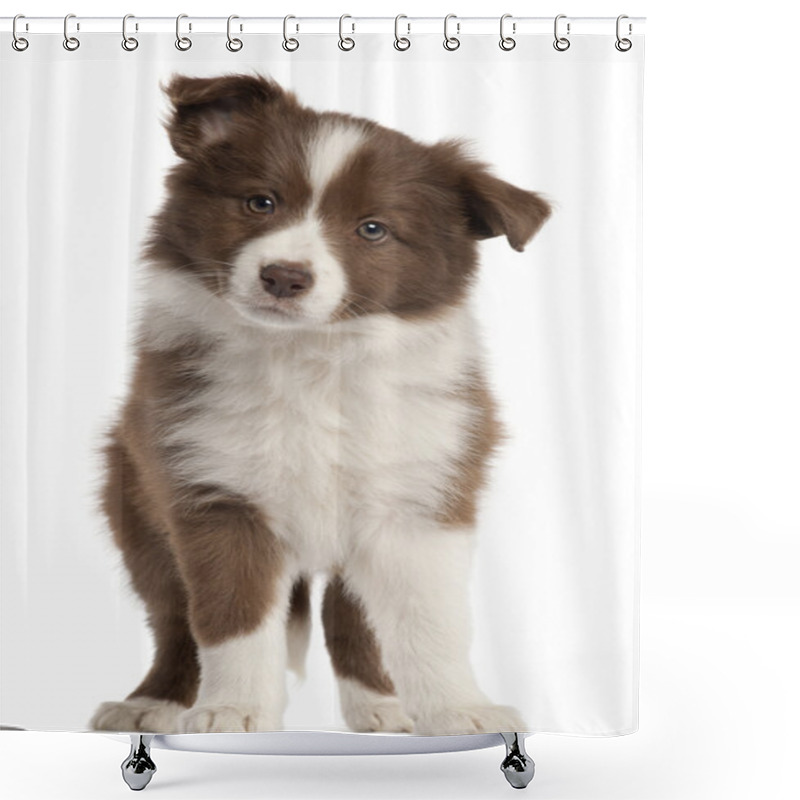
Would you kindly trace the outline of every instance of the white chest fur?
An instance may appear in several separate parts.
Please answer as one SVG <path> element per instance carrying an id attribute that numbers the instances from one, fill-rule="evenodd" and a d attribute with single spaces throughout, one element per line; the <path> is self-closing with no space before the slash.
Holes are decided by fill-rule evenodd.
<path id="1" fill-rule="evenodd" d="M 465 379 L 477 368 L 474 326 L 467 310 L 459 307 L 434 320 L 406 321 L 390 315 L 366 317 L 318 330 L 287 330 L 258 327 L 239 320 L 224 301 L 214 301 L 221 307 L 209 312 L 207 298 L 202 332 L 186 313 L 185 303 L 159 303 L 149 308 L 144 333 L 163 346 L 194 333 L 211 334 L 217 343 L 203 368 L 209 384 L 193 402 L 190 416 L 167 435 L 186 454 L 176 466 L 185 480 L 216 484 L 243 495 L 263 508 L 274 532 L 287 541 L 307 568 L 325 569 L 342 562 L 351 546 L 389 522 L 413 525 L 433 518 L 442 504 L 468 440 L 475 413 L 462 391 Z"/>

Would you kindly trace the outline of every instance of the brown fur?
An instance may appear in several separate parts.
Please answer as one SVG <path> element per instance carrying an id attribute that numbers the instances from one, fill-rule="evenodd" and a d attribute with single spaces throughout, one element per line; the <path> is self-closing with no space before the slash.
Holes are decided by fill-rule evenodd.
<path id="1" fill-rule="evenodd" d="M 118 544 L 129 561 L 132 544 L 146 545 L 140 534 L 134 543 L 132 531 L 150 531 L 146 544 L 153 549 L 152 557 L 171 561 L 174 580 L 170 585 L 172 594 L 163 598 L 173 607 L 178 607 L 178 594 L 183 600 L 184 618 L 187 613 L 196 642 L 209 645 L 256 628 L 272 600 L 273 582 L 282 567 L 282 552 L 262 513 L 245 499 L 212 486 L 185 486 L 170 472 L 170 463 L 177 454 L 161 443 L 159 432 L 179 423 L 191 410 L 191 398 L 204 385 L 197 368 L 207 348 L 198 342 L 169 351 L 157 351 L 140 347 L 133 383 L 121 425 L 115 431 L 107 451 L 108 466 L 104 505 Z M 160 580 L 159 572 L 140 569 L 133 584 L 146 601 L 155 594 L 151 583 Z"/>
<path id="2" fill-rule="evenodd" d="M 121 550 L 134 587 L 146 604 L 149 622 L 155 637 L 155 659 L 150 671 L 128 698 L 143 696 L 178 702 L 188 707 L 194 702 L 199 682 L 199 668 L 196 645 L 189 628 L 186 591 L 171 548 L 163 531 L 156 528 L 142 513 L 139 482 L 129 456 L 119 442 L 115 441 L 106 448 L 107 482 L 104 498 L 104 508 L 117 543 Z"/>
<path id="3" fill-rule="evenodd" d="M 167 176 L 167 201 L 157 217 L 144 255 L 155 262 L 199 276 L 210 290 L 220 295 L 226 292 L 231 260 L 240 246 L 248 240 L 296 222 L 304 213 L 311 198 L 302 140 L 312 135 L 318 124 L 317 114 L 299 105 L 293 96 L 265 79 L 233 77 L 210 80 L 178 77 L 166 89 L 175 107 L 168 129 L 175 151 L 184 158 Z M 247 212 L 246 203 L 250 197 L 263 194 L 275 195 L 281 212 L 272 216 Z"/>
<path id="4" fill-rule="evenodd" d="M 302 625 L 308 618 L 310 614 L 310 588 L 308 579 L 304 576 L 296 580 L 292 590 L 289 609 L 289 623 L 295 622 Z"/>
<path id="5" fill-rule="evenodd" d="M 363 607 L 360 602 L 348 589 L 340 577 L 334 576 L 327 585 L 324 597 L 322 616 L 326 643 L 335 673 L 340 677 L 358 681 L 368 688 L 381 694 L 390 695 L 395 691 L 391 680 L 383 669 L 379 645 L 375 636 L 367 621 Z"/>
<path id="6" fill-rule="evenodd" d="M 485 488 L 491 458 L 504 437 L 504 432 L 496 411 L 496 404 L 482 376 L 473 375 L 462 391 L 469 397 L 471 406 L 478 411 L 479 417 L 474 424 L 465 450 L 456 466 L 455 478 L 447 488 L 446 504 L 438 516 L 439 521 L 444 525 L 456 527 L 473 526 L 476 521 L 477 506 L 481 490 Z"/>
<path id="7" fill-rule="evenodd" d="M 549 206 L 539 195 L 516 187 L 491 175 L 485 166 L 466 155 L 464 145 L 454 140 L 429 146 L 371 122 L 336 113 L 318 113 L 300 105 L 296 98 L 267 79 L 251 75 L 206 79 L 177 76 L 166 89 L 175 107 L 168 127 L 173 145 L 182 159 L 167 179 L 168 199 L 157 220 L 145 254 L 154 261 L 196 274 L 211 291 L 225 295 L 233 255 L 247 240 L 295 223 L 306 213 L 311 196 L 302 144 L 329 122 L 343 121 L 362 129 L 367 140 L 326 191 L 319 208 L 333 252 L 348 266 L 350 289 L 337 318 L 387 310 L 405 317 L 428 315 L 463 298 L 477 267 L 476 240 L 506 234 L 511 246 L 520 251 L 549 216 Z M 359 223 L 374 219 L 387 225 L 392 233 L 382 242 L 368 242 L 354 233 Z M 242 213 L 248 197 L 266 193 L 277 201 L 274 215 Z"/>

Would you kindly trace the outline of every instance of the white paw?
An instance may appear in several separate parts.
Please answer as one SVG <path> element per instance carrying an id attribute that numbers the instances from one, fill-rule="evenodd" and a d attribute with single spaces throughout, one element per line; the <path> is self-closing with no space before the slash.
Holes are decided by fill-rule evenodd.
<path id="1" fill-rule="evenodd" d="M 180 716 L 179 725 L 181 733 L 211 733 L 234 732 L 273 731 L 282 729 L 281 719 L 263 713 L 256 709 L 235 705 L 200 705 L 187 710 Z"/>
<path id="2" fill-rule="evenodd" d="M 411 733 L 413 729 L 413 722 L 404 712 L 397 697 L 377 693 L 350 679 L 339 679 L 340 696 L 343 716 L 351 730 L 358 732 L 398 732 Z"/>
<path id="3" fill-rule="evenodd" d="M 175 702 L 144 697 L 137 697 L 123 701 L 102 703 L 95 712 L 89 724 L 92 729 L 99 730 L 123 732 L 178 733 L 178 716 L 186 710 L 184 706 Z"/>
<path id="4" fill-rule="evenodd" d="M 442 735 L 511 732 L 526 731 L 526 726 L 516 710 L 509 706 L 475 705 L 442 709 L 419 716 L 416 721 L 414 733 L 426 735 Z"/>

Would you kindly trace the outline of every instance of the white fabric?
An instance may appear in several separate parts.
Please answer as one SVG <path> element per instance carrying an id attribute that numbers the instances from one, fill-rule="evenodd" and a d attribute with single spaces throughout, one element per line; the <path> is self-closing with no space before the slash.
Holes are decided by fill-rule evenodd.
<path id="1" fill-rule="evenodd" d="M 482 269 L 477 294 L 494 387 L 511 437 L 498 460 L 481 512 L 472 597 L 474 624 L 473 662 L 481 686 L 494 702 L 517 706 L 534 731 L 604 736 L 631 732 L 637 728 L 638 622 L 639 319 L 642 38 L 628 54 L 616 51 L 613 36 L 574 36 L 569 52 L 557 53 L 549 36 L 521 36 L 513 52 L 500 51 L 496 36 L 465 36 L 458 52 L 445 52 L 439 36 L 416 37 L 409 52 L 397 52 L 386 35 L 361 35 L 353 52 L 341 53 L 333 36 L 307 36 L 296 53 L 285 53 L 274 36 L 252 37 L 236 55 L 225 50 L 223 35 L 196 36 L 192 50 L 177 52 L 172 34 L 148 34 L 134 53 L 123 52 L 117 35 L 94 34 L 74 53 L 64 51 L 60 35 L 38 35 L 26 53 L 16 53 L 3 36 L 2 57 L 2 278 L 1 498 L 2 598 L 0 707 L 4 724 L 41 729 L 83 730 L 99 702 L 124 698 L 149 668 L 151 646 L 141 603 L 127 587 L 126 574 L 97 509 L 98 443 L 121 398 L 126 370 L 137 253 L 150 216 L 159 206 L 164 170 L 175 160 L 160 122 L 167 108 L 158 84 L 177 72 L 207 76 L 236 71 L 263 71 L 312 106 L 366 116 L 426 141 L 462 136 L 500 177 L 548 196 L 556 212 L 522 255 L 512 251 L 503 238 L 482 243 Z M 344 730 L 317 615 L 305 684 L 290 685 L 289 728 Z"/>

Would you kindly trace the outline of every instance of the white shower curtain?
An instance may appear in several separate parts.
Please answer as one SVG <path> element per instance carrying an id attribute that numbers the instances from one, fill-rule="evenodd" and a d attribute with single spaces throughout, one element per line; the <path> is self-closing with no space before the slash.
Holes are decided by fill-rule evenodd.
<path id="1" fill-rule="evenodd" d="M 509 437 L 493 463 L 490 484 L 480 503 L 471 588 L 473 631 L 471 659 L 479 684 L 494 702 L 517 707 L 531 731 L 601 736 L 629 733 L 637 728 L 638 654 L 638 537 L 642 35 L 626 53 L 615 47 L 614 27 L 572 37 L 568 51 L 555 50 L 552 32 L 527 33 L 521 20 L 514 50 L 501 50 L 496 33 L 462 33 L 460 48 L 448 53 L 437 34 L 412 35 L 408 51 L 395 49 L 389 20 L 383 33 L 357 33 L 351 52 L 338 48 L 335 20 L 328 34 L 298 34 L 299 50 L 284 51 L 280 33 L 247 35 L 239 53 L 226 50 L 223 19 L 214 33 L 194 34 L 189 51 L 176 50 L 174 33 L 139 32 L 136 51 L 123 50 L 119 34 L 82 32 L 78 50 L 66 51 L 61 34 L 28 33 L 29 48 L 18 53 L 2 35 L 1 243 L 0 536 L 2 571 L 0 698 L 2 724 L 42 730 L 84 730 L 100 702 L 125 698 L 148 670 L 153 648 L 142 605 L 132 590 L 95 499 L 102 479 L 99 447 L 123 399 L 131 362 L 131 337 L 139 296 L 139 253 L 150 219 L 163 201 L 163 175 L 176 160 L 163 127 L 169 106 L 160 86 L 174 75 L 260 74 L 271 77 L 309 107 L 366 117 L 427 143 L 457 137 L 501 179 L 546 196 L 554 213 L 523 253 L 514 252 L 502 236 L 480 243 L 481 267 L 472 300 L 487 354 L 489 377 Z M 286 728 L 346 731 L 319 625 L 320 586 L 314 585 L 314 625 L 305 682 L 291 682 Z"/>

